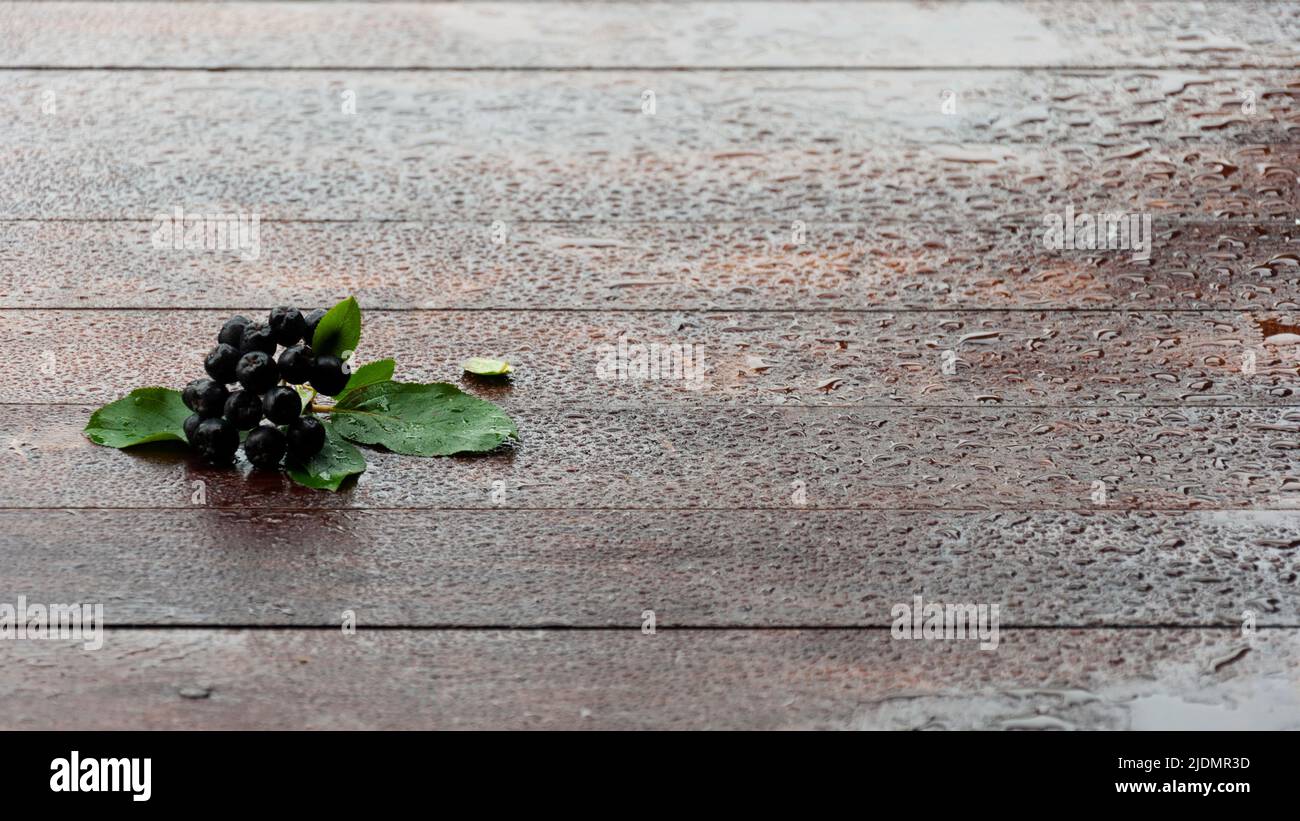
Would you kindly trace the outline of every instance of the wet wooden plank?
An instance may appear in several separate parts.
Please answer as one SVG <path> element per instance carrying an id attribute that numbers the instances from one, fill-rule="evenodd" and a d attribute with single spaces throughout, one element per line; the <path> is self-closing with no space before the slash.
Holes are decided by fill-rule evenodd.
<path id="1" fill-rule="evenodd" d="M 1104 145 L 1118 151 L 1143 145 L 1220 144 L 1259 145 L 1295 142 L 1300 135 L 1300 81 L 1293 70 L 1141 70 L 1099 71 L 919 71 L 609 72 L 332 73 L 270 72 L 231 73 L 11 71 L 4 74 L 8 93 L 0 103 L 6 129 L 20 142 L 82 142 L 85 147 L 116 144 L 123 138 L 164 146 L 154 164 L 188 144 L 206 143 L 228 160 L 253 139 L 299 152 L 320 152 L 332 146 L 386 154 L 390 162 L 441 147 L 505 150 L 539 146 L 574 153 L 655 149 L 667 145 L 717 152 L 767 152 L 787 146 L 832 147 L 862 151 L 889 145 L 946 144 Z"/>
<path id="2" fill-rule="evenodd" d="M 1300 487 L 1293 454 L 1300 445 L 1300 411 L 1283 408 L 946 408 L 693 408 L 678 406 L 615 410 L 574 403 L 555 408 L 515 407 L 511 412 L 522 434 L 521 444 L 493 455 L 428 459 L 366 451 L 370 468 L 354 486 L 337 495 L 300 488 L 282 476 L 209 469 L 191 460 L 185 447 L 141 447 L 127 453 L 93 445 L 81 435 L 92 406 L 9 405 L 0 419 L 6 482 L 0 484 L 0 507 L 156 508 L 193 506 L 200 490 L 206 506 L 272 510 L 352 508 L 584 509 L 789 508 L 1029 510 L 1098 509 L 1295 509 Z"/>
<path id="3" fill-rule="evenodd" d="M 1191 405 L 1291 404 L 1298 370 L 1296 340 L 1285 329 L 1300 323 L 1297 313 L 1040 311 L 913 311 L 853 313 L 760 312 L 366 311 L 358 362 L 395 357 L 398 379 L 408 381 L 463 381 L 477 393 L 517 409 L 582 403 L 602 406 L 839 405 Z M 0 387 L 0 402 L 108 402 L 142 385 L 182 386 L 204 375 L 202 363 L 223 321 L 237 311 L 262 318 L 264 309 L 0 311 L 0 324 L 14 332 L 6 353 L 15 366 Z M 509 380 L 485 380 L 461 374 L 460 363 L 470 356 L 505 357 L 517 368 Z"/>
<path id="4" fill-rule="evenodd" d="M 23 709 L 4 711 L 4 729 L 393 729 L 456 728 L 605 729 L 694 728 L 801 729 L 1296 729 L 1298 631 L 1264 629 L 1248 646 L 1236 630 L 1001 630 L 997 650 L 981 651 L 975 641 L 893 641 L 888 631 L 627 631 L 360 631 L 349 637 L 337 631 L 108 631 L 102 650 L 90 652 L 66 641 L 4 641 L 0 684 Z"/>
<path id="5" fill-rule="evenodd" d="M 180 207 L 190 214 L 257 213 L 261 219 L 473 221 L 487 229 L 520 221 L 748 221 L 752 220 L 945 222 L 987 224 L 1011 221 L 1041 229 L 1048 214 L 1083 213 L 1148 214 L 1156 224 L 1192 219 L 1254 224 L 1276 222 L 1291 224 L 1300 186 L 1294 169 L 1300 166 L 1300 146 L 1190 145 L 1168 150 L 1129 149 L 956 146 L 862 149 L 788 147 L 768 152 L 714 152 L 667 146 L 656 152 L 610 153 L 597 161 L 558 149 L 507 152 L 422 150 L 397 165 L 376 153 L 337 148 L 313 155 L 261 145 L 224 160 L 201 145 L 181 148 L 160 164 L 152 147 L 109 154 L 109 147 L 37 147 L 25 142 L 11 151 L 17 157 L 0 178 L 0 219 L 108 219 L 153 220 Z"/>
<path id="6" fill-rule="evenodd" d="M 372 511 L 258 512 L 196 509 L 112 511 L 58 510 L 0 511 L 0 601 L 101 602 L 109 625 L 339 625 L 348 610 L 362 626 L 638 626 L 645 609 L 654 609 L 659 626 L 890 626 L 892 606 L 918 595 L 935 601 L 998 603 L 1002 625 L 1233 625 L 1251 610 L 1259 625 L 1300 625 L 1297 579 L 1300 565 L 1300 511 L 1159 513 L 1097 512 L 727 511 Z"/>
<path id="7" fill-rule="evenodd" d="M 1008 224 L 982 230 L 930 223 L 893 225 L 770 221 L 740 224 L 692 223 L 521 223 L 508 226 L 504 242 L 496 242 L 492 227 L 473 223 L 260 223 L 258 260 L 245 262 L 232 252 L 158 250 L 152 243 L 152 222 L 0 222 L 0 308 L 163 308 L 173 306 L 224 308 L 245 304 L 252 295 L 271 304 L 331 304 L 341 292 L 354 293 L 367 308 L 419 309 L 848 310 L 1031 308 L 1224 309 L 1294 311 L 1300 309 L 1300 236 L 1287 224 L 1248 227 L 1190 222 L 1158 225 L 1149 261 L 1112 251 L 1057 252 L 1043 247 L 1042 228 Z M 257 293 L 249 294 L 249 275 L 256 269 Z"/>
<path id="8" fill-rule="evenodd" d="M 107 219 L 152 220 L 180 207 L 190 214 L 257 213 L 261 219 L 471 221 L 485 227 L 522 221 L 742 222 L 758 219 L 842 222 L 855 221 L 1018 223 L 1041 229 L 1048 214 L 1083 213 L 1149 214 L 1157 225 L 1190 218 L 1245 224 L 1292 223 L 1300 185 L 1294 170 L 1300 166 L 1300 145 L 1234 147 L 1199 143 L 1170 149 L 954 146 L 883 147 L 877 150 L 790 147 L 760 152 L 710 152 L 666 145 L 656 152 L 610 153 L 598 159 L 554 148 L 498 152 L 425 149 L 397 164 L 378 153 L 331 147 L 312 155 L 260 144 L 227 159 L 200 145 L 181 147 L 159 164 L 155 148 L 33 146 L 24 142 L 10 151 L 15 158 L 0 177 L 0 219 Z"/>
<path id="9" fill-rule="evenodd" d="M 151 219 L 181 207 L 193 214 L 241 211 L 281 220 L 371 219 L 492 223 L 526 221 L 878 221 L 963 224 L 1015 221 L 1041 227 L 1044 215 L 1072 206 L 1077 212 L 1146 212 L 1165 222 L 1181 218 L 1293 223 L 1300 149 L 1293 140 L 1296 89 L 1282 74 L 1250 75 L 1259 86 L 1255 114 L 1241 115 L 1231 79 L 1190 86 L 1200 75 L 1156 75 L 1138 82 L 1116 109 L 1095 110 L 1093 130 L 1073 136 L 1072 93 L 1099 95 L 1105 82 L 1124 86 L 1122 76 L 1067 82 L 1046 74 L 1040 86 L 995 85 L 984 103 L 973 89 L 970 113 L 946 118 L 928 87 L 884 87 L 872 95 L 856 94 L 857 74 L 820 77 L 825 92 L 809 91 L 804 75 L 674 75 L 653 80 L 664 93 L 663 114 L 644 115 L 640 103 L 647 79 L 578 75 L 580 82 L 514 75 L 437 78 L 382 74 L 355 88 L 311 74 L 174 75 L 166 72 L 38 73 L 16 75 L 22 91 L 8 99 L 8 161 L 0 170 L 0 219 Z M 340 93 L 363 93 L 356 114 L 343 113 Z M 1147 107 L 1144 94 L 1168 99 Z M 1181 85 L 1187 104 L 1171 90 Z"/>
<path id="10" fill-rule="evenodd" d="M 0 8 L 0 64 L 10 66 L 363 67 L 874 66 L 1093 66 L 1097 65 L 1294 66 L 1299 56 L 1300 10 L 1295 3 L 1215 2 L 1197 4 L 1118 2 L 1097 9 L 1054 2 L 850 3 L 485 3 L 389 4 L 380 15 L 366 4 L 280 3 L 247 4 L 189 3 L 183 5 L 68 3 L 53 17 L 38 6 L 9 2 Z"/>

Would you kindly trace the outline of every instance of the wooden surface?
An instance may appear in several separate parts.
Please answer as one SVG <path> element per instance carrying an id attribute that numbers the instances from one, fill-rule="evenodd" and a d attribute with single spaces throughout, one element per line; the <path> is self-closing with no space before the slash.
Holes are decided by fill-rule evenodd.
<path id="1" fill-rule="evenodd" d="M 360 631 L 347 640 L 330 631 L 198 630 L 120 630 L 100 652 L 47 642 L 23 642 L 8 653 L 4 673 L 10 694 L 24 709 L 7 711 L 6 725 L 17 727 L 279 728 L 598 729 L 1146 729 L 1191 725 L 1215 729 L 1261 729 L 1295 725 L 1300 703 L 1294 681 L 1298 650 L 1295 631 L 1261 631 L 1252 650 L 1226 630 L 1007 630 L 997 651 L 982 651 L 969 642 L 894 642 L 885 630 L 680 630 L 644 635 L 637 631 L 482 630 Z M 73 716 L 69 704 L 86 710 Z"/>
<path id="2" fill-rule="evenodd" d="M 1295 66 L 1300 17 L 1290 4 L 1219 0 L 1184 8 L 1178 2 L 1082 4 L 997 2 L 919 3 L 896 0 L 884 2 L 771 3 L 767 2 L 638 3 L 516 2 L 389 4 L 381 12 L 363 3 L 322 12 L 296 3 L 159 7 L 152 3 L 71 4 L 58 16 L 20 3 L 5 9 L 4 65 L 239 68 L 422 67 L 460 68 L 620 66 L 787 68 L 812 65 L 836 68 L 962 66 L 1282 66 Z"/>
<path id="3" fill-rule="evenodd" d="M 890 607 L 920 591 L 937 601 L 1000 602 L 1006 626 L 1126 626 L 1158 624 L 1234 625 L 1245 606 L 1257 611 L 1259 625 L 1300 626 L 1294 590 L 1300 523 L 1293 514 L 1268 511 L 1131 512 L 1055 511 L 1005 512 L 806 510 L 793 517 L 788 510 L 266 510 L 154 509 L 140 510 L 6 510 L 0 513 L 0 558 L 9 569 L 8 585 L 37 601 L 101 600 L 118 623 L 143 625 L 321 625 L 341 621 L 343 610 L 355 610 L 365 626 L 505 626 L 640 627 L 642 609 L 653 607 L 659 627 L 890 626 Z"/>
<path id="4" fill-rule="evenodd" d="M 363 356 L 396 358 L 399 378 L 428 381 L 455 377 L 467 351 L 493 351 L 520 367 L 510 382 L 474 382 L 476 390 L 521 412 L 579 404 L 641 408 L 792 405 L 1184 406 L 1262 406 L 1275 406 L 1274 421 L 1293 402 L 1300 347 L 1260 324 L 1300 314 L 1206 310 L 1169 312 L 1049 311 L 725 312 L 635 311 L 439 311 L 368 312 Z M 8 349 L 17 360 L 39 362 L 51 352 L 56 373 L 37 369 L 12 374 L 0 388 L 1 402 L 111 401 L 141 384 L 172 384 L 178 367 L 202 360 L 229 311 L 0 310 L 0 325 L 27 326 Z M 630 343 L 695 345 L 703 372 L 697 380 L 602 379 L 596 369 L 623 336 Z M 943 374 L 944 356 L 950 356 L 954 373 Z"/>
<path id="5" fill-rule="evenodd" d="M 0 602 L 103 602 L 105 648 L 39 641 L 0 641 L 0 684 L 17 699 L 0 726 L 126 728 L 1300 728 L 1300 413 L 1294 406 L 1300 344 L 1300 3 L 1135 2 L 306 3 L 0 3 L 0 327 L 6 354 L 0 397 Z M 522 432 L 517 447 L 485 456 L 427 460 L 369 452 L 370 469 L 338 495 L 304 490 L 281 477 L 213 470 L 166 446 L 120 452 L 93 446 L 79 434 L 92 408 L 142 384 L 184 385 L 224 317 L 288 302 L 315 308 L 353 293 L 366 311 L 361 358 L 396 357 L 399 379 L 452 381 L 507 408 Z M 261 257 L 153 248 L 151 219 L 174 209 L 259 212 Z M 1147 211 L 1154 220 L 1152 256 L 1043 248 L 1042 216 L 1077 211 Z M 1001 645 L 890 639 L 891 607 L 924 600 L 1000 605 Z M 600 380 L 595 366 L 618 338 L 701 345 L 706 370 L 699 382 Z M 507 356 L 518 370 L 506 386 L 462 377 L 456 363 L 478 354 Z M 1241 634 L 1246 610 L 1262 629 Z"/>
<path id="6" fill-rule="evenodd" d="M 81 71 L 11 72 L 16 91 L 5 104 L 15 138 L 0 189 L 0 219 L 150 219 L 180 203 L 193 210 L 241 203 L 274 220 L 413 220 L 427 222 L 633 221 L 659 223 L 763 220 L 929 223 L 934 233 L 1009 222 L 1040 227 L 1044 209 L 1147 210 L 1162 218 L 1293 225 L 1298 146 L 1291 141 L 1300 89 L 1286 72 L 1145 73 L 1132 69 L 1032 84 L 1039 75 L 965 71 L 886 73 L 878 86 L 860 72 L 667 73 L 589 72 L 269 72 Z M 956 93 L 956 114 L 941 113 L 944 91 Z M 1241 113 L 1243 91 L 1255 94 L 1255 116 Z M 655 115 L 642 114 L 643 93 L 655 93 Z M 47 98 L 64 114 L 45 114 Z M 342 113 L 346 93 L 356 113 Z"/>
<path id="7" fill-rule="evenodd" d="M 159 255 L 150 243 L 149 222 L 28 220 L 5 223 L 0 255 L 0 299 L 13 308 L 157 308 L 171 306 L 222 308 L 245 304 L 248 276 L 256 270 L 259 297 L 269 303 L 328 304 L 340 287 L 363 294 L 370 309 L 756 310 L 1043 309 L 1222 309 L 1295 311 L 1300 284 L 1296 228 L 1281 222 L 1243 227 L 1178 219 L 1155 224 L 1160 238 L 1147 262 L 1109 253 L 1058 254 L 1042 248 L 1039 234 L 1013 223 L 988 231 L 961 225 L 849 223 L 807 224 L 807 245 L 792 244 L 791 221 L 736 223 L 529 223 L 512 226 L 507 244 L 493 244 L 491 226 L 480 223 L 344 222 L 263 222 L 261 256 L 254 266 L 225 255 L 198 253 Z"/>
<path id="8" fill-rule="evenodd" d="M 1286 511 L 1300 507 L 1300 472 L 1293 463 L 1300 444 L 1300 411 L 1266 408 L 1075 408 L 764 407 L 722 404 L 704 408 L 666 402 L 644 407 L 520 406 L 513 399 L 502 404 L 530 434 L 520 446 L 486 456 L 453 458 L 432 463 L 384 452 L 367 453 L 371 468 L 341 495 L 301 489 L 285 477 L 212 469 L 167 446 L 141 446 L 127 455 L 93 445 L 79 434 L 95 405 L 8 405 L 0 426 L 10 459 L 0 504 L 6 507 L 123 508 L 188 507 L 200 481 L 205 506 L 284 510 L 474 508 L 490 519 L 496 506 L 531 509 L 715 509 L 1128 510 L 1249 509 Z M 1105 505 L 1093 500 L 1099 481 L 1106 491 Z"/>

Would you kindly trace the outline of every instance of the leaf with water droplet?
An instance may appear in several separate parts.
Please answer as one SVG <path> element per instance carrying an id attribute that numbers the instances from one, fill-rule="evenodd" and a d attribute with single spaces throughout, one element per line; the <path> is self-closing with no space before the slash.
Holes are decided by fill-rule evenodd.
<path id="1" fill-rule="evenodd" d="M 330 420 L 323 420 L 327 438 L 324 445 L 317 454 L 304 462 L 300 462 L 291 458 L 287 461 L 286 468 L 291 480 L 309 488 L 336 491 L 347 477 L 365 472 L 366 466 L 364 456 L 358 449 L 339 434 Z"/>
<path id="2" fill-rule="evenodd" d="M 83 432 L 94 443 L 108 447 L 121 448 L 152 442 L 186 440 L 182 424 L 192 412 L 184 405 L 180 391 L 159 387 L 147 387 L 134 390 L 128 396 L 103 406 L 94 412 Z"/>
<path id="3" fill-rule="evenodd" d="M 462 363 L 463 370 L 475 374 L 485 376 L 492 376 L 505 375 L 511 373 L 512 369 L 511 365 L 506 361 L 479 357 L 473 357 Z"/>
<path id="4" fill-rule="evenodd" d="M 398 453 L 420 456 L 444 456 L 458 453 L 490 451 L 507 441 L 518 437 L 516 426 L 502 410 L 492 403 L 472 396 L 447 383 L 422 384 L 387 381 L 368 385 L 346 395 L 334 406 L 331 419 L 340 434 L 354 442 L 381 446 Z"/>
<path id="5" fill-rule="evenodd" d="M 334 306 L 320 319 L 313 336 L 311 346 L 315 355 L 330 355 L 342 357 L 346 353 L 355 351 L 359 342 L 361 331 L 361 312 L 358 304 L 354 297 L 349 297 Z"/>
<path id="6" fill-rule="evenodd" d="M 374 383 L 391 380 L 395 369 L 395 361 L 391 359 L 384 359 L 361 366 L 353 371 L 340 397 L 351 391 Z"/>

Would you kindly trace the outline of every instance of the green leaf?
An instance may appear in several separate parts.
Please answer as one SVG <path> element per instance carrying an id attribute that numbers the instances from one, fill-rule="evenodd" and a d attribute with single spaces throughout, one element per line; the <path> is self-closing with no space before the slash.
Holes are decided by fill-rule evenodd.
<path id="1" fill-rule="evenodd" d="M 180 392 L 162 387 L 147 387 L 134 390 L 127 396 L 100 408 L 93 413 L 83 433 L 94 443 L 108 447 L 123 448 L 150 442 L 179 440 L 186 441 L 182 423 L 192 412 L 184 405 Z"/>
<path id="2" fill-rule="evenodd" d="M 490 376 L 509 374 L 512 370 L 511 364 L 503 360 L 475 357 L 469 359 L 462 363 L 463 370 L 479 375 Z"/>
<path id="3" fill-rule="evenodd" d="M 365 472 L 366 466 L 364 457 L 358 449 L 340 435 L 329 420 L 323 420 L 326 436 L 326 441 L 321 451 L 304 463 L 291 459 L 287 464 L 287 471 L 292 480 L 308 488 L 336 491 L 347 477 Z"/>
<path id="4" fill-rule="evenodd" d="M 331 418 L 341 435 L 355 442 L 381 446 L 398 453 L 420 456 L 436 456 L 492 450 L 507 440 L 518 436 L 514 422 L 495 405 L 464 393 L 454 386 L 446 383 L 422 384 L 387 381 L 368 385 L 346 395 L 334 406 Z"/>
<path id="5" fill-rule="evenodd" d="M 345 353 L 354 352 L 359 342 L 361 330 L 361 311 L 354 297 L 349 297 L 332 307 L 321 319 L 316 328 L 311 345 L 315 355 L 333 355 L 343 358 Z"/>
<path id="6" fill-rule="evenodd" d="M 395 361 L 391 359 L 384 359 L 364 365 L 354 370 L 345 387 L 342 395 L 359 388 L 374 383 L 391 380 L 395 369 Z"/>
<path id="7" fill-rule="evenodd" d="M 302 407 L 305 412 L 308 406 L 317 395 L 317 392 L 309 386 L 301 385 L 292 386 L 299 396 L 302 402 Z"/>

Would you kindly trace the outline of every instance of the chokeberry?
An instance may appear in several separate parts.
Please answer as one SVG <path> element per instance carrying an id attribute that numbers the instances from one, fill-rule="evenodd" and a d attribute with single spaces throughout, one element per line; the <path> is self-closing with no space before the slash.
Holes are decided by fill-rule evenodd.
<path id="1" fill-rule="evenodd" d="M 323 423 L 315 416 L 308 415 L 296 418 L 287 427 L 288 452 L 298 459 L 304 461 L 310 458 L 320 451 L 324 445 L 326 438 L 326 433 Z"/>
<path id="2" fill-rule="evenodd" d="M 304 340 L 309 344 L 313 342 L 316 329 L 321 319 L 327 312 L 323 309 L 315 309 L 304 315 L 306 326 L 304 333 Z"/>
<path id="3" fill-rule="evenodd" d="M 218 335 L 218 342 L 230 345 L 238 350 L 241 346 L 243 334 L 246 327 L 251 324 L 249 319 L 241 315 L 237 315 L 225 321 Z"/>
<path id="4" fill-rule="evenodd" d="M 275 427 L 263 425 L 250 432 L 244 443 L 244 452 L 248 459 L 255 467 L 263 469 L 273 469 L 277 467 L 284 455 L 286 448 L 285 436 Z"/>
<path id="5" fill-rule="evenodd" d="M 240 383 L 245 389 L 258 394 L 264 393 L 276 384 L 279 378 L 278 369 L 274 360 L 266 353 L 262 351 L 252 351 L 241 356 L 236 367 L 236 375 Z"/>
<path id="6" fill-rule="evenodd" d="M 276 425 L 287 424 L 300 415 L 302 407 L 302 399 L 293 388 L 282 386 L 272 388 L 266 393 L 263 400 L 263 410 L 266 418 Z"/>
<path id="7" fill-rule="evenodd" d="M 349 374 L 344 369 L 344 363 L 338 357 L 329 355 L 316 356 L 311 372 L 310 384 L 320 393 L 331 396 L 339 394 L 344 388 L 349 378 Z"/>
<path id="8" fill-rule="evenodd" d="M 199 414 L 195 413 L 187 417 L 183 424 L 183 428 L 186 439 L 192 444 L 194 444 L 194 437 L 196 429 L 203 419 Z"/>
<path id="9" fill-rule="evenodd" d="M 208 418 L 202 420 L 195 429 L 193 440 L 194 446 L 205 459 L 216 464 L 228 463 L 232 460 L 239 445 L 239 433 L 230 422 L 221 418 Z"/>
<path id="10" fill-rule="evenodd" d="M 241 342 L 240 351 L 245 354 L 255 351 L 260 351 L 270 355 L 274 354 L 276 349 L 276 343 L 274 334 L 268 326 L 250 324 L 244 330 Z"/>
<path id="11" fill-rule="evenodd" d="M 254 392 L 246 390 L 233 392 L 226 401 L 224 408 L 224 417 L 240 430 L 247 430 L 256 426 L 261 420 L 263 413 L 263 406 L 261 397 Z"/>
<path id="12" fill-rule="evenodd" d="M 313 359 L 313 352 L 309 345 L 302 343 L 288 348 L 281 353 L 278 359 L 279 370 L 282 378 L 292 384 L 302 384 L 307 382 L 310 378 Z"/>
<path id="13" fill-rule="evenodd" d="M 301 341 L 307 327 L 307 322 L 299 310 L 289 306 L 281 306 L 275 308 L 270 312 L 268 324 L 277 342 L 283 346 L 291 346 Z"/>
<path id="14" fill-rule="evenodd" d="M 224 405 L 229 393 L 225 385 L 208 378 L 201 378 L 190 382 L 182 392 L 182 398 L 185 405 L 191 410 L 205 418 L 217 417 L 221 415 Z"/>
<path id="15" fill-rule="evenodd" d="M 219 343 L 207 356 L 204 362 L 205 370 L 215 380 L 224 384 L 236 382 L 235 368 L 240 356 L 238 348 L 226 343 Z"/>

